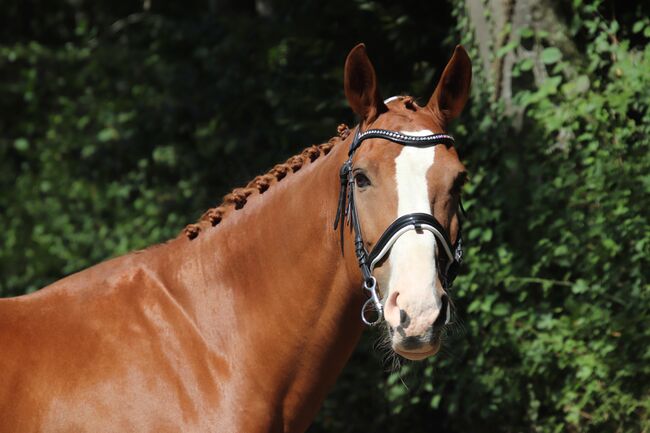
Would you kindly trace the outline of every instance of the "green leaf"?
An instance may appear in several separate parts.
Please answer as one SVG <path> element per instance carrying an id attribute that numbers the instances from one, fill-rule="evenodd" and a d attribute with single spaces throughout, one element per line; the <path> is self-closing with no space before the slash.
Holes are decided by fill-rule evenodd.
<path id="1" fill-rule="evenodd" d="M 496 303 L 492 309 L 492 313 L 496 316 L 504 316 L 508 314 L 510 310 L 507 304 L 501 303 Z"/>
<path id="2" fill-rule="evenodd" d="M 111 127 L 103 129 L 97 134 L 97 139 L 101 142 L 106 142 L 111 141 L 116 139 L 120 136 L 119 135 L 116 129 Z"/>
<path id="3" fill-rule="evenodd" d="M 578 279 L 573 285 L 571 288 L 572 292 L 576 294 L 586 293 L 589 289 L 589 285 L 588 285 L 586 280 L 582 279 Z"/>
<path id="4" fill-rule="evenodd" d="M 557 62 L 561 59 L 562 55 L 561 51 L 555 47 L 548 47 L 543 50 L 540 56 L 541 61 L 545 64 L 552 64 Z"/>
<path id="5" fill-rule="evenodd" d="M 583 93 L 589 90 L 590 85 L 590 81 L 588 76 L 586 75 L 580 75 L 575 81 L 575 91 L 578 93 Z"/>
<path id="6" fill-rule="evenodd" d="M 519 66 L 520 66 L 521 70 L 524 71 L 528 71 L 532 69 L 534 65 L 534 61 L 531 59 L 527 58 L 523 60 L 522 60 Z"/>
<path id="7" fill-rule="evenodd" d="M 502 47 L 497 50 L 496 55 L 498 58 L 502 57 L 509 52 L 513 51 L 519 44 L 518 40 L 514 40 L 509 42 L 509 43 Z"/>
<path id="8" fill-rule="evenodd" d="M 29 142 L 27 139 L 23 138 L 19 138 L 14 141 L 14 145 L 15 149 L 22 152 L 22 151 L 26 151 L 29 147 Z"/>
<path id="9" fill-rule="evenodd" d="M 175 150 L 172 146 L 161 146 L 154 149 L 153 154 L 153 160 L 161 164 L 172 166 L 176 164 L 177 156 Z"/>
<path id="10" fill-rule="evenodd" d="M 493 234 L 493 230 L 488 227 L 486 227 L 481 233 L 481 241 L 483 242 L 487 242 L 491 241 Z"/>
<path id="11" fill-rule="evenodd" d="M 534 36 L 534 32 L 531 28 L 527 27 L 523 27 L 519 29 L 519 33 L 522 38 L 529 38 Z"/>

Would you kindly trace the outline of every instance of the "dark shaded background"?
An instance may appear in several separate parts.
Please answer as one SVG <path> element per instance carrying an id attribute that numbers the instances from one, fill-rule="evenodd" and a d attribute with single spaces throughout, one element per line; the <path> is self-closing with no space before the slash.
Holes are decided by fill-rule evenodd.
<path id="1" fill-rule="evenodd" d="M 648 261 L 650 250 L 649 200 L 650 64 L 648 5 L 594 1 L 502 2 L 513 7 L 529 7 L 542 14 L 535 25 L 521 25 L 512 10 L 506 10 L 487 53 L 479 51 L 480 25 L 467 11 L 478 4 L 490 22 L 499 23 L 491 1 L 340 1 L 318 2 L 199 0 L 177 2 L 4 0 L 0 34 L 0 296 L 12 296 L 31 291 L 106 258 L 170 238 L 229 191 L 310 144 L 327 141 L 340 122 L 355 124 L 342 92 L 342 66 L 350 47 L 363 40 L 378 72 L 383 96 L 405 93 L 427 100 L 455 44 L 462 42 L 473 54 L 475 73 L 472 102 L 453 129 L 472 178 L 465 192 L 467 261 L 454 293 L 460 324 L 450 333 L 444 354 L 420 364 L 394 365 L 372 346 L 378 335 L 369 331 L 310 432 L 379 432 L 648 431 L 650 356 Z M 505 72 L 513 94 L 503 90 Z"/>

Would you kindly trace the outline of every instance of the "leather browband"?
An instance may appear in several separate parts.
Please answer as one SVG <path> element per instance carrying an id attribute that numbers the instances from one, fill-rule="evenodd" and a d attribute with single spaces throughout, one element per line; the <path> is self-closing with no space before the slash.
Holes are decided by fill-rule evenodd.
<path id="1" fill-rule="evenodd" d="M 359 129 L 357 129 L 357 133 L 353 142 L 350 147 L 348 155 L 351 156 L 365 139 L 378 138 L 386 139 L 405 146 L 422 147 L 428 147 L 439 144 L 444 144 L 447 146 L 453 146 L 454 140 L 452 136 L 445 134 L 435 134 L 423 136 L 417 136 L 407 135 L 399 132 L 381 129 L 371 129 L 359 134 Z"/>

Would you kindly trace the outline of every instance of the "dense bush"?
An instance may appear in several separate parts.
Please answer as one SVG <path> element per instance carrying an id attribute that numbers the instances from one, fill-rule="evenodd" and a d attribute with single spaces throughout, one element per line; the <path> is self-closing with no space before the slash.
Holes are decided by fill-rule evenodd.
<path id="1" fill-rule="evenodd" d="M 11 2 L 5 9 L 6 24 L 0 31 L 0 296 L 22 294 L 111 256 L 169 238 L 230 189 L 305 146 L 329 138 L 340 121 L 353 122 L 342 95 L 341 66 L 348 49 L 361 39 L 367 42 L 386 96 L 407 91 L 427 98 L 454 43 L 460 39 L 478 59 L 464 3 L 359 1 L 322 4 L 271 2 L 272 12 L 256 13 L 253 5 L 219 9 L 235 2 L 186 2 L 177 6 L 153 4 L 150 10 L 136 10 L 132 2 Z M 647 431 L 650 427 L 650 331 L 645 325 L 649 316 L 650 192 L 650 22 L 641 6 L 631 6 L 617 15 L 609 13 L 610 3 L 573 1 L 562 14 L 577 52 L 563 52 L 547 35 L 517 28 L 523 45 L 533 40 L 546 47 L 541 56 L 549 76 L 538 86 L 531 83 L 531 64 L 523 60 L 512 69 L 517 81 L 513 101 L 523 112 L 516 121 L 492 95 L 492 86 L 477 65 L 471 105 L 453 128 L 472 178 L 466 190 L 466 264 L 453 292 L 459 321 L 442 355 L 420 364 L 384 365 L 372 343 L 378 335 L 368 332 L 311 431 L 459 432 L 530 431 Z"/>
<path id="2" fill-rule="evenodd" d="M 647 431 L 650 426 L 650 329 L 645 325 L 650 315 L 650 175 L 650 47 L 644 44 L 650 36 L 650 20 L 642 15 L 625 29 L 618 22 L 598 13 L 598 4 L 574 4 L 570 31 L 584 57 L 563 59 L 560 49 L 549 45 L 541 54 L 550 76 L 540 87 L 521 86 L 513 98 L 525 111 L 523 127 L 517 132 L 511 117 L 505 116 L 502 103 L 490 100 L 489 85 L 477 75 L 472 107 L 455 128 L 472 179 L 466 193 L 467 264 L 456 285 L 456 301 L 462 329 L 450 337 L 447 352 L 423 366 L 409 364 L 376 384 L 366 371 L 339 384 L 339 399 L 349 395 L 348 407 L 364 406 L 350 383 L 385 397 L 381 405 L 361 413 L 357 426 L 374 419 L 376 427 L 370 430 L 426 432 L 434 430 L 467 432 L 524 431 Z M 471 47 L 472 41 L 462 7 L 458 6 L 459 30 Z M 513 71 L 521 83 L 529 83 L 530 65 L 522 61 Z M 529 37 L 548 45 L 546 36 L 520 29 L 524 44 Z M 330 431 L 356 431 L 344 416 Z M 338 399 L 332 412 L 343 409 Z"/>

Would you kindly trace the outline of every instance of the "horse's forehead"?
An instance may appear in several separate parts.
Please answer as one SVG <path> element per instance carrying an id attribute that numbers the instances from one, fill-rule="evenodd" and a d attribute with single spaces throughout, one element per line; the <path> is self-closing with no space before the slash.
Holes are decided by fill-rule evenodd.
<path id="1" fill-rule="evenodd" d="M 426 178 L 430 188 L 434 189 L 438 185 L 445 182 L 448 173 L 458 171 L 457 165 L 461 165 L 454 150 L 439 145 L 434 148 L 417 148 L 406 146 L 380 139 L 372 139 L 367 142 L 365 159 L 369 160 L 371 165 L 379 167 L 383 173 L 394 176 L 397 162 L 400 161 L 401 172 L 416 171 Z M 414 101 L 410 96 L 394 96 L 384 101 L 389 110 L 381 116 L 369 127 L 401 132 L 406 134 L 420 136 L 444 132 L 431 112 L 426 108 L 406 103 L 406 101 Z M 408 177 L 412 180 L 413 176 Z"/>
<path id="2" fill-rule="evenodd" d="M 443 132 L 439 126 L 435 124 L 432 118 L 428 113 L 414 112 L 404 109 L 395 109 L 388 113 L 377 121 L 377 123 L 371 127 L 396 131 L 413 131 L 430 130 L 437 133 Z"/>
<path id="3" fill-rule="evenodd" d="M 377 172 L 381 173 L 385 181 L 400 181 L 404 183 L 425 182 L 430 195 L 434 194 L 437 189 L 447 189 L 448 184 L 452 183 L 456 174 L 465 170 L 454 148 L 448 148 L 443 145 L 422 148 L 402 145 L 381 139 L 368 140 L 366 149 L 362 158 L 368 166 L 374 167 Z M 428 135 L 436 133 L 429 129 L 398 129 L 397 131 L 407 134 L 418 136 Z"/>

